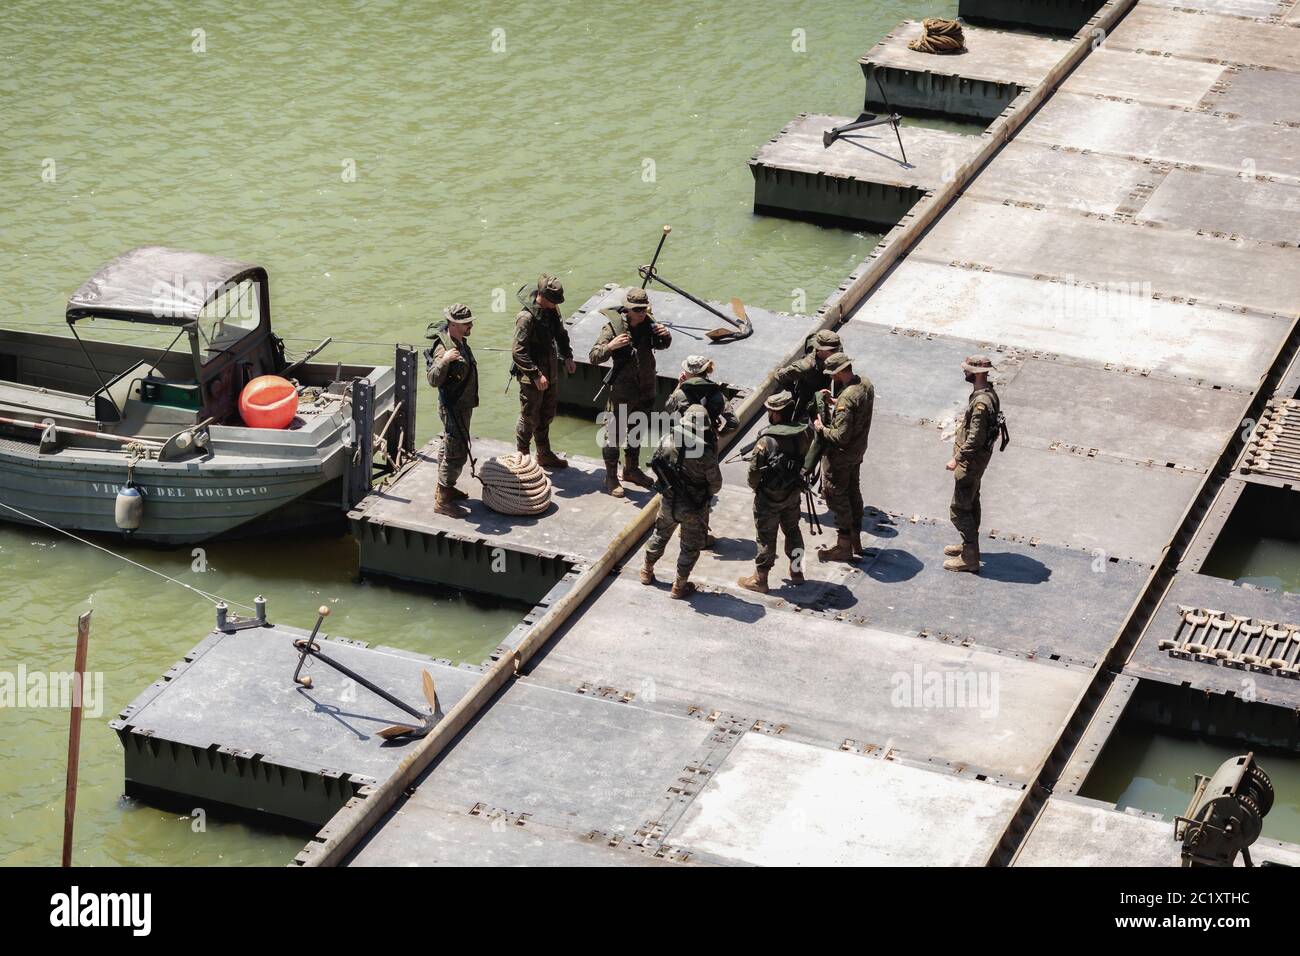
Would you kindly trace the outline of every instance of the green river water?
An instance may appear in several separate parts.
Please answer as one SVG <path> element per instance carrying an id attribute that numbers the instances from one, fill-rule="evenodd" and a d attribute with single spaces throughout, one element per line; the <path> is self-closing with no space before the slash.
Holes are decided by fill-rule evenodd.
<path id="1" fill-rule="evenodd" d="M 956 2 L 549 2 L 143 3 L 10 2 L 0 23 L 0 223 L 0 323 L 59 328 L 66 296 L 103 262 L 136 244 L 170 244 L 257 261 L 270 269 L 274 326 L 299 351 L 329 334 L 342 341 L 321 357 L 388 364 L 392 348 L 345 343 L 416 341 L 444 304 L 463 299 L 476 310 L 475 344 L 505 347 L 515 309 L 492 312 L 494 290 L 512 291 L 544 269 L 562 275 L 571 309 L 606 282 L 632 280 L 666 222 L 675 228 L 660 264 L 665 274 L 696 293 L 785 310 L 813 309 L 868 252 L 879 237 L 753 216 L 748 156 L 801 110 L 856 114 L 864 89 L 856 58 L 902 18 L 955 14 Z M 76 851 L 77 864 L 285 864 L 303 840 L 238 824 L 194 820 L 122 799 L 122 753 L 106 722 L 197 642 L 212 625 L 211 606 L 186 590 L 55 534 L 0 524 L 0 670 L 70 671 L 77 614 L 94 607 L 89 668 L 104 675 L 102 713 L 84 726 Z M 355 550 L 349 538 L 213 543 L 204 573 L 193 572 L 190 553 L 131 548 L 132 558 L 243 603 L 265 592 L 274 620 L 310 627 L 317 604 L 331 603 L 333 633 L 458 660 L 481 661 L 520 618 L 520 609 L 354 580 Z M 0 863 L 52 864 L 59 856 L 67 715 L 61 708 L 0 708 Z M 518 401 L 501 395 L 506 364 L 501 353 L 480 352 L 484 405 L 475 418 L 476 433 L 510 437 Z M 555 429 L 557 448 L 595 452 L 595 426 L 568 418 Z M 428 393 L 420 404 L 420 441 L 433 435 L 437 417 Z"/>

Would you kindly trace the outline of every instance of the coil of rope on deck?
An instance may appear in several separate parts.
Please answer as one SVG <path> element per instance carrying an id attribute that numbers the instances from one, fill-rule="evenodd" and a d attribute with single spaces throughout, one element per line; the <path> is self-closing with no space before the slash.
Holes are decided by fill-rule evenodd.
<path id="1" fill-rule="evenodd" d="M 908 44 L 909 49 L 920 52 L 935 54 L 953 54 L 965 51 L 963 28 L 959 21 L 940 18 L 927 18 L 922 21 L 923 34 Z"/>
<path id="2" fill-rule="evenodd" d="M 477 476 L 482 485 L 482 500 L 485 506 L 500 513 L 510 515 L 535 515 L 546 511 L 551 502 L 552 486 L 546 473 L 531 456 L 516 452 L 499 458 L 487 458 L 479 467 Z"/>

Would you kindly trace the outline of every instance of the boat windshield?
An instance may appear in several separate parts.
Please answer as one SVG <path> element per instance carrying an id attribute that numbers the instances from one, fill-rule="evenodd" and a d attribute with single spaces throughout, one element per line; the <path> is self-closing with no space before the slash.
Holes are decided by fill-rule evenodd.
<path id="1" fill-rule="evenodd" d="M 261 317 L 261 306 L 258 285 L 253 279 L 247 279 L 236 284 L 229 284 L 221 289 L 203 308 L 198 317 L 197 323 L 204 347 L 210 353 L 222 352 L 245 336 L 259 328 Z"/>

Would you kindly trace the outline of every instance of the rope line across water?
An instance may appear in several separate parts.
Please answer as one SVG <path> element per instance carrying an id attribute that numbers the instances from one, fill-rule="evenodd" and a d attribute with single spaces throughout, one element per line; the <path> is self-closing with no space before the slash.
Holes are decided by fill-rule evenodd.
<path id="1" fill-rule="evenodd" d="M 228 605 L 251 611 L 256 610 L 249 606 L 203 590 L 131 559 L 112 550 L 87 540 L 1 501 L 0 506 L 30 521 L 67 536 L 72 539 L 109 555 L 137 568 L 148 572 L 195 593 L 215 605 L 222 602 Z"/>

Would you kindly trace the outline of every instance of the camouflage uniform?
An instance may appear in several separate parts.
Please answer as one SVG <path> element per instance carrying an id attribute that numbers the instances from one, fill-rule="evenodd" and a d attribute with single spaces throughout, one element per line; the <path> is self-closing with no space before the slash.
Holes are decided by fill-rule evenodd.
<path id="1" fill-rule="evenodd" d="M 681 536 L 677 572 L 678 579 L 688 578 L 705 546 L 712 497 L 722 488 L 722 478 L 716 449 L 679 424 L 661 440 L 656 456 L 670 464 L 681 464 L 682 487 L 676 487 L 671 483 L 662 489 L 662 501 L 652 536 L 645 553 L 645 565 L 650 569 L 663 554 L 675 530 L 681 526 Z"/>
<path id="2" fill-rule="evenodd" d="M 753 509 L 755 521 L 757 546 L 756 568 L 760 573 L 769 571 L 775 564 L 778 527 L 784 534 L 786 555 L 795 566 L 803 552 L 804 542 L 800 527 L 802 492 L 805 486 L 797 470 L 790 476 L 773 473 L 771 466 L 778 452 L 797 469 L 801 469 L 812 441 L 812 430 L 805 424 L 782 424 L 767 425 L 762 431 L 749 464 L 748 483 L 755 493 Z"/>
<path id="3" fill-rule="evenodd" d="M 837 531 L 853 536 L 855 543 L 861 526 L 864 510 L 860 479 L 861 464 L 867 448 L 874 401 L 874 388 L 870 380 L 855 375 L 834 401 L 831 423 L 820 433 L 824 452 L 823 489 L 827 504 L 833 514 Z"/>
<path id="4" fill-rule="evenodd" d="M 720 435 L 728 434 L 738 426 L 735 414 L 731 411 L 725 391 L 705 374 L 691 376 L 680 383 L 665 401 L 665 412 L 681 416 L 690 405 L 701 405 L 708 414 L 709 426 L 706 438 L 716 450 Z M 716 424 L 721 420 L 722 424 L 720 431 Z"/>
<path id="5" fill-rule="evenodd" d="M 841 339 L 832 331 L 824 330 L 809 337 L 805 346 L 806 354 L 796 362 L 779 370 L 776 375 L 777 387 L 790 393 L 793 398 L 793 406 L 788 422 L 808 421 L 814 413 L 816 396 L 821 390 L 830 388 L 830 379 L 817 355 L 818 349 L 832 348 L 839 352 Z"/>
<path id="6" fill-rule="evenodd" d="M 992 455 L 1000 403 L 993 386 L 972 392 L 968 405 L 956 430 L 952 457 L 956 464 L 954 492 L 950 508 L 951 522 L 961 535 L 964 546 L 977 548 L 980 519 L 980 488 L 983 475 Z"/>
<path id="7" fill-rule="evenodd" d="M 662 326 L 663 334 L 655 335 L 653 312 L 648 313 L 646 319 L 633 327 L 621 309 L 606 309 L 601 312 L 608 318 L 589 354 L 591 364 L 600 365 L 612 358 L 615 371 L 609 387 L 606 411 L 610 415 L 606 428 L 606 440 L 602 454 L 606 463 L 617 462 L 619 457 L 618 438 L 623 433 L 625 466 L 631 469 L 639 467 L 640 435 L 635 425 L 634 413 L 647 424 L 654 407 L 658 387 L 655 352 L 669 347 L 672 335 Z M 626 332 L 631 336 L 631 345 L 616 350 L 608 348 L 609 341 Z"/>
<path id="8" fill-rule="evenodd" d="M 438 389 L 438 412 L 444 426 L 438 461 L 438 484 L 448 487 L 454 486 L 468 458 L 472 414 L 478 403 L 478 373 L 476 361 L 467 338 L 457 343 L 448 330 L 448 323 L 444 322 L 430 327 L 429 335 L 436 343 L 425 352 L 427 377 L 430 384 Z M 460 353 L 460 360 L 445 362 L 444 355 L 453 349 Z"/>
<path id="9" fill-rule="evenodd" d="M 524 306 L 516 318 L 516 328 L 512 349 L 514 369 L 520 384 L 520 413 L 516 426 L 516 442 L 518 451 L 527 454 L 534 438 L 539 454 L 550 450 L 549 430 L 557 411 L 559 360 L 573 358 L 568 333 L 562 323 L 558 309 L 542 309 L 535 304 Z M 548 387 L 542 391 L 533 384 L 540 374 L 548 379 Z M 535 303 L 536 285 L 524 297 L 526 301 Z"/>

